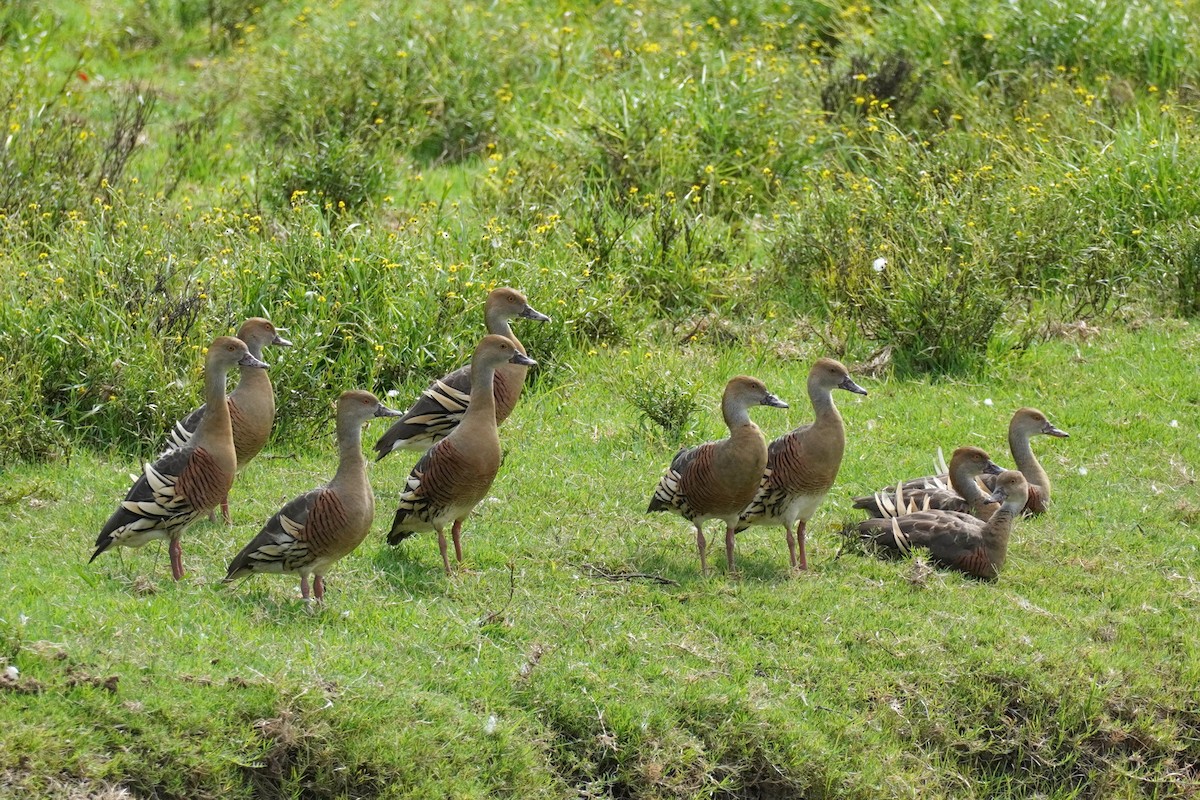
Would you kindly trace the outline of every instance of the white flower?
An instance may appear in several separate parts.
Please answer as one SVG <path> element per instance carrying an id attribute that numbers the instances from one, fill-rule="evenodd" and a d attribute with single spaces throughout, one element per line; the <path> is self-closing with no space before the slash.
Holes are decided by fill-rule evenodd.
<path id="1" fill-rule="evenodd" d="M 1173 428 L 1177 428 L 1179 427 L 1179 423 L 1177 419 L 1172 419 L 1169 424 L 1169 426 Z"/>
<path id="2" fill-rule="evenodd" d="M 1080 466 L 1078 469 L 1078 474 L 1082 476 L 1086 476 L 1089 472 L 1085 466 Z"/>
<path id="3" fill-rule="evenodd" d="M 985 406 L 992 407 L 993 405 L 993 400 L 990 398 L 986 398 L 982 401 Z"/>
<path id="4" fill-rule="evenodd" d="M 18 668 L 14 665 L 9 665 L 5 667 L 4 673 L 7 678 L 14 681 L 19 677 L 19 672 Z"/>
<path id="5" fill-rule="evenodd" d="M 498 720 L 497 716 L 495 714 L 491 714 L 486 721 L 484 727 L 484 733 L 487 735 L 493 735 L 496 731 Z"/>
<path id="6" fill-rule="evenodd" d="M 400 394 L 399 390 L 395 389 L 391 389 L 386 392 L 386 396 L 389 398 L 393 398 L 398 396 Z"/>
<path id="7" fill-rule="evenodd" d="M 877 273 L 881 273 L 888 263 L 886 258 L 882 257 L 877 257 L 872 263 L 872 269 Z"/>

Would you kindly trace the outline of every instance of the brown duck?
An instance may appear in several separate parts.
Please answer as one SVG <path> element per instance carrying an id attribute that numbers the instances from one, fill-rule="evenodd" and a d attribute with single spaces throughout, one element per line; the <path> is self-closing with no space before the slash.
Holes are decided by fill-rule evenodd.
<path id="1" fill-rule="evenodd" d="M 646 512 L 673 511 L 694 524 L 702 572 L 708 574 L 706 555 L 707 544 L 703 531 L 703 522 L 718 518 L 725 523 L 727 567 L 731 574 L 735 573 L 734 538 L 739 514 L 755 496 L 767 461 L 766 440 L 758 427 L 749 417 L 748 408 L 759 405 L 788 408 L 786 403 L 768 391 L 761 379 L 738 375 L 725 386 L 721 407 L 725 423 L 731 433 L 728 438 L 680 450 L 659 482 Z"/>
<path id="2" fill-rule="evenodd" d="M 270 436 L 275 414 L 275 404 L 272 383 L 265 370 L 242 366 L 238 384 L 226 399 L 232 426 L 234 444 L 239 472 L 262 450 Z M 268 345 L 290 347 L 292 343 L 280 336 L 277 329 L 269 320 L 259 317 L 246 319 L 236 337 L 246 343 L 250 353 L 261 360 L 263 348 Z M 206 409 L 207 403 L 196 409 L 175 424 L 168 437 L 167 446 L 161 456 L 186 445 L 197 429 Z M 227 496 L 220 504 L 225 523 L 231 522 Z"/>
<path id="3" fill-rule="evenodd" d="M 845 438 L 843 421 L 833 401 L 832 392 L 836 388 L 864 395 L 868 392 L 852 380 L 846 367 L 836 360 L 822 357 L 813 365 L 808 376 L 807 389 L 815 416 L 814 421 L 772 441 L 769 446 L 765 471 L 755 497 L 742 512 L 737 528 L 739 532 L 753 525 L 784 525 L 792 570 L 807 570 L 805 547 L 806 524 L 823 501 L 836 479 L 844 452 Z"/>
<path id="4" fill-rule="evenodd" d="M 225 399 L 226 372 L 234 367 L 266 368 L 266 364 L 252 354 L 245 343 L 233 337 L 220 337 L 211 344 L 207 352 L 204 378 L 206 403 L 211 410 L 203 416 L 196 430 L 185 445 L 162 456 L 155 462 L 144 466 L 143 475 L 135 482 L 118 508 L 110 517 L 99 534 L 91 561 L 113 545 L 139 547 L 154 539 L 168 539 L 173 578 L 178 581 L 184 573 L 179 539 L 191 523 L 217 506 L 226 496 L 233 481 L 237 465 L 229 411 Z"/>
<path id="5" fill-rule="evenodd" d="M 857 532 L 865 540 L 873 542 L 886 550 L 903 555 L 915 547 L 926 548 L 935 562 L 979 578 L 994 580 L 1004 565 L 1014 518 L 1026 506 L 1029 485 L 1021 472 L 1009 470 L 997 474 L 991 500 L 1000 504 L 986 523 L 968 514 L 951 511 L 921 511 L 885 519 L 869 519 L 856 524 Z"/>
<path id="6" fill-rule="evenodd" d="M 292 500 L 270 518 L 260 532 L 230 563 L 224 583 L 255 573 L 299 574 L 302 598 L 310 598 L 309 577 L 314 576 L 312 591 L 317 601 L 322 601 L 324 593 L 323 576 L 329 567 L 355 549 L 369 532 L 374 516 L 374 499 L 367 475 L 367 463 L 362 454 L 361 441 L 362 427 L 374 417 L 399 416 L 401 412 L 385 407 L 369 391 L 353 390 L 341 394 L 337 407 L 337 436 L 340 465 L 331 481 Z"/>
<path id="7" fill-rule="evenodd" d="M 394 450 L 403 449 L 423 452 L 448 435 L 462 419 L 471 399 L 471 368 L 468 364 L 433 382 L 412 406 L 380 438 L 374 445 L 378 461 Z M 485 308 L 485 320 L 488 333 L 505 337 L 524 355 L 525 349 L 510 327 L 511 319 L 522 318 L 545 322 L 551 319 L 532 308 L 523 294 L 511 288 L 497 288 L 489 294 Z M 520 396 L 529 365 L 516 361 L 503 364 L 496 371 L 493 381 L 496 419 L 497 425 L 502 424 L 512 412 Z"/>
<path id="8" fill-rule="evenodd" d="M 396 545 L 417 531 L 436 530 L 445 573 L 451 575 L 444 527 L 452 522 L 452 537 L 457 563 L 462 561 L 461 531 L 463 522 L 475 507 L 488 493 L 500 466 L 501 453 L 497 429 L 496 398 L 494 384 L 498 371 L 503 365 L 512 364 L 528 367 L 536 363 L 519 349 L 518 345 L 501 335 L 489 335 L 484 337 L 474 351 L 470 367 L 471 389 L 469 399 L 460 422 L 422 456 L 410 473 L 388 536 L 388 544 Z"/>
<path id="9" fill-rule="evenodd" d="M 1009 447 L 1017 469 L 1026 477 L 1028 484 L 1028 501 L 1024 513 L 1039 514 L 1045 511 L 1049 504 L 1051 495 L 1050 479 L 1033 452 L 1030 443 L 1032 436 L 1045 435 L 1057 438 L 1067 438 L 1069 434 L 1051 424 L 1045 414 L 1036 409 L 1025 407 L 1017 410 L 1010 421 L 1008 432 Z M 948 474 L 926 476 L 901 482 L 901 486 L 906 493 L 911 489 L 945 486 L 948 481 Z M 984 474 L 980 479 L 987 490 L 994 488 L 996 476 Z M 896 487 L 887 487 L 880 491 L 891 492 Z"/>
<path id="10" fill-rule="evenodd" d="M 947 510 L 970 514 L 986 521 L 998 507 L 984 493 L 976 479 L 981 475 L 997 475 L 1003 470 L 993 462 L 985 451 L 972 445 L 954 450 L 949 467 L 950 488 L 942 485 L 940 479 L 934 477 L 928 488 L 913 488 L 906 490 L 900 484 L 893 492 L 882 491 L 869 496 L 854 498 L 854 508 L 864 509 L 873 517 L 889 517 L 915 510 Z"/>

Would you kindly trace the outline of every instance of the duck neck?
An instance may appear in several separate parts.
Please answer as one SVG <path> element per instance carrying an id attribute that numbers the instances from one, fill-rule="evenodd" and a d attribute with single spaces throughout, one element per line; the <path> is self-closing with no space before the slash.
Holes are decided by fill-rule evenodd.
<path id="1" fill-rule="evenodd" d="M 754 424 L 750 419 L 747 406 L 734 397 L 724 397 L 722 404 L 722 412 L 725 423 L 732 433 L 740 428 Z"/>
<path id="2" fill-rule="evenodd" d="M 1037 487 L 1043 497 L 1048 500 L 1050 496 L 1050 484 L 1048 476 L 1033 453 L 1030 442 L 1030 435 L 1022 430 L 1010 428 L 1009 435 L 1009 444 L 1016 468 L 1024 475 L 1029 484 Z"/>
<path id="3" fill-rule="evenodd" d="M 517 349 L 524 354 L 526 352 L 523 346 L 511 328 L 509 317 L 498 310 L 489 310 L 485 316 L 486 328 L 489 334 L 494 334 L 503 336 L 513 342 Z"/>
<path id="4" fill-rule="evenodd" d="M 230 395 L 237 398 L 249 393 L 260 392 L 272 393 L 272 386 L 267 370 L 254 367 L 239 367 L 239 382 Z M 261 360 L 261 346 L 256 351 L 252 350 L 252 354 Z"/>
<path id="5" fill-rule="evenodd" d="M 367 463 L 362 453 L 361 441 L 362 431 L 362 422 L 338 416 L 336 432 L 339 454 L 339 465 L 331 484 L 343 485 L 365 481 Z"/>
<path id="6" fill-rule="evenodd" d="M 951 485 L 955 492 L 967 501 L 972 509 L 986 505 L 988 501 L 974 476 L 966 468 L 956 467 L 950 470 L 950 479 Z"/>
<path id="7" fill-rule="evenodd" d="M 494 391 L 495 366 L 472 363 L 471 377 L 470 401 L 458 429 L 490 426 L 494 430 L 496 423 L 496 407 Z"/>
<path id="8" fill-rule="evenodd" d="M 994 512 L 985 525 L 982 532 L 983 538 L 988 547 L 1006 549 L 1008 541 L 1016 514 L 1020 512 L 1020 508 L 1009 502 L 1005 502 Z"/>
<path id="9" fill-rule="evenodd" d="M 205 402 L 206 408 L 195 435 L 195 441 L 201 444 L 208 442 L 212 437 L 219 437 L 223 434 L 232 442 L 232 432 L 231 421 L 226 399 L 226 379 L 228 368 L 221 366 L 207 366 L 205 372 Z"/>
<path id="10" fill-rule="evenodd" d="M 810 380 L 808 384 L 808 394 L 813 409 L 816 424 L 841 424 L 841 418 L 833 400 L 832 390 L 814 381 Z"/>

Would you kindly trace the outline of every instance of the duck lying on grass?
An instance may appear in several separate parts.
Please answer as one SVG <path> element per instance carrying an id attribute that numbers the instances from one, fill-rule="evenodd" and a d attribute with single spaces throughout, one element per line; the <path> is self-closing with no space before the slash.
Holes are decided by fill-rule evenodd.
<path id="1" fill-rule="evenodd" d="M 995 580 L 1004 565 L 1014 519 L 1025 506 L 1028 498 L 1028 483 L 1020 471 L 1008 470 L 996 475 L 996 485 L 990 498 L 1001 505 L 986 522 L 968 514 L 952 511 L 920 511 L 886 519 L 868 519 L 860 522 L 852 529 L 863 539 L 893 553 L 905 555 L 915 548 L 925 548 L 936 563 L 982 579 Z"/>

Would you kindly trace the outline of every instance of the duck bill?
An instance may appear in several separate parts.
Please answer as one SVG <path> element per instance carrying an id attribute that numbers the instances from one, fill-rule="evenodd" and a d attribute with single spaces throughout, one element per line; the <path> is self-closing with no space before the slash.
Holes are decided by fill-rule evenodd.
<path id="1" fill-rule="evenodd" d="M 293 347 L 293 342 L 290 341 L 277 334 L 276 334 L 271 343 L 274 346 L 289 347 Z"/>
<path id="2" fill-rule="evenodd" d="M 1043 427 L 1041 433 L 1058 438 L 1069 438 L 1069 434 L 1048 422 Z"/>
<path id="3" fill-rule="evenodd" d="M 377 407 L 374 413 L 373 417 L 397 417 L 402 416 L 405 412 L 396 410 L 386 406 L 385 407 L 381 402 Z"/>
<path id="4" fill-rule="evenodd" d="M 537 364 L 537 362 L 523 353 L 517 352 L 508 360 L 511 363 L 524 366 L 533 366 Z"/>
<path id="5" fill-rule="evenodd" d="M 786 409 L 790 406 L 784 401 L 772 393 L 767 393 L 761 404 L 767 406 Z"/>
<path id="6" fill-rule="evenodd" d="M 1003 468 L 989 460 L 983 471 L 984 474 L 999 475 L 1003 470 Z"/>
<path id="7" fill-rule="evenodd" d="M 246 367 L 251 367 L 264 369 L 268 368 L 268 364 L 260 359 L 249 353 L 247 353 L 237 362 L 239 366 Z"/>
<path id="8" fill-rule="evenodd" d="M 550 322 L 551 318 L 547 315 L 541 313 L 529 306 L 525 306 L 527 307 L 518 315 L 522 318 L 529 319 L 541 322 Z"/>
<path id="9" fill-rule="evenodd" d="M 867 390 L 856 383 L 848 376 L 838 384 L 838 388 L 858 394 L 866 396 L 868 394 Z"/>

